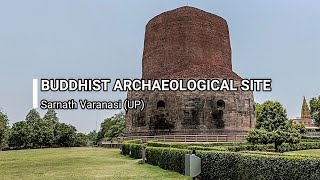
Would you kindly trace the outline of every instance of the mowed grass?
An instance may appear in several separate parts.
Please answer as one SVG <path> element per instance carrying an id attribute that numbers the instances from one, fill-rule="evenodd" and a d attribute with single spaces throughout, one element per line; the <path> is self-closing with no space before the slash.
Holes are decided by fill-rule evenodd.
<path id="1" fill-rule="evenodd" d="M 82 179 L 111 179 L 115 180 L 130 179 L 149 179 L 170 179 L 174 180 L 189 179 L 182 175 L 174 172 L 164 170 L 156 166 L 145 164 L 139 164 L 138 161 L 121 155 L 119 149 L 95 148 L 56 148 L 54 149 L 19 150 L 13 151 L 0 151 L 0 179 Z"/>
<path id="2" fill-rule="evenodd" d="M 285 154 L 290 155 L 303 155 L 308 156 L 319 157 L 320 159 L 320 149 L 308 149 L 310 150 L 305 150 L 295 151 L 285 152 Z"/>

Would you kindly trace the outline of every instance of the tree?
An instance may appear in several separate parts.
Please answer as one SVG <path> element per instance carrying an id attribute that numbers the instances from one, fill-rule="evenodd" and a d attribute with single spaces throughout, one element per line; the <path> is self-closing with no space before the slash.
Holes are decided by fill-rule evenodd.
<path id="1" fill-rule="evenodd" d="M 59 123 L 58 127 L 57 128 L 57 141 L 58 145 L 68 147 L 74 146 L 75 145 L 76 135 L 76 131 L 77 131 L 75 127 L 74 126 L 63 123 Z"/>
<path id="2" fill-rule="evenodd" d="M 33 147 L 38 147 L 49 146 L 53 143 L 54 133 L 52 126 L 50 121 L 45 121 L 42 119 L 41 118 L 39 113 L 34 109 L 33 109 L 31 110 L 30 110 L 26 117 L 26 121 L 32 131 L 31 136 L 31 143 Z"/>
<path id="3" fill-rule="evenodd" d="M 312 119 L 314 119 L 315 122 L 317 126 L 320 126 L 320 96 L 317 98 L 315 97 L 310 100 L 310 108 Z"/>
<path id="4" fill-rule="evenodd" d="M 5 144 L 6 144 L 7 139 L 9 131 L 8 121 L 9 123 L 8 117 L 0 108 L 0 147 Z"/>
<path id="5" fill-rule="evenodd" d="M 116 123 L 112 126 L 110 128 L 105 134 L 105 138 L 106 136 L 108 141 L 113 140 L 117 139 L 116 138 L 124 135 L 125 123 L 122 119 L 121 121 L 114 122 Z"/>
<path id="6" fill-rule="evenodd" d="M 31 125 L 37 124 L 40 119 L 41 121 L 41 118 L 39 112 L 38 113 L 35 109 L 31 109 L 33 110 L 30 110 L 26 117 L 26 122 Z"/>
<path id="7" fill-rule="evenodd" d="M 256 116 L 257 118 L 260 114 L 262 110 L 262 108 L 261 104 L 257 103 L 256 102 L 255 107 Z"/>
<path id="8" fill-rule="evenodd" d="M 97 144 L 97 140 L 98 134 L 96 131 L 97 130 L 92 130 L 94 131 L 91 131 L 88 135 L 89 140 L 93 142 L 93 144 L 97 145 L 95 144 Z"/>
<path id="9" fill-rule="evenodd" d="M 53 136 L 51 142 L 53 144 L 57 144 L 57 139 L 58 133 L 57 135 L 57 130 L 59 123 L 59 117 L 58 119 L 57 114 L 53 109 L 49 109 L 46 113 L 43 118 L 43 120 L 48 128 L 52 131 L 52 135 L 51 133 L 50 136 Z"/>
<path id="10" fill-rule="evenodd" d="M 48 110 L 44 116 L 43 119 L 45 121 L 47 121 L 54 125 L 58 124 L 59 122 L 59 118 L 57 117 L 57 113 L 52 109 L 48 109 Z"/>
<path id="11" fill-rule="evenodd" d="M 300 134 L 304 134 L 307 133 L 307 130 L 303 124 L 293 124 L 293 129 L 294 127 L 297 131 L 298 129 L 298 131 Z"/>
<path id="12" fill-rule="evenodd" d="M 83 133 L 77 133 L 76 136 L 75 142 L 75 146 L 81 147 L 82 146 L 86 146 L 88 141 L 89 141 L 89 139 L 88 135 L 87 135 Z"/>
<path id="13" fill-rule="evenodd" d="M 110 118 L 105 119 L 101 124 L 101 127 L 99 132 L 98 133 L 97 137 L 97 141 L 99 141 L 105 138 L 109 141 L 114 139 L 120 136 L 122 136 L 125 128 L 125 115 L 123 112 L 119 112 L 121 113 L 116 114 Z"/>
<path id="14" fill-rule="evenodd" d="M 26 121 L 22 121 L 14 123 L 11 129 L 9 137 L 9 144 L 10 146 L 19 147 L 24 147 L 28 146 L 31 142 L 31 139 L 32 131 L 30 127 Z"/>
<path id="15" fill-rule="evenodd" d="M 275 145 L 275 150 L 278 151 L 278 147 L 283 143 L 299 143 L 301 137 L 300 133 L 298 129 L 294 127 L 292 121 L 289 121 L 287 117 L 286 111 L 279 102 L 267 101 L 260 105 L 259 113 L 257 113 L 257 121 L 255 129 L 249 132 L 246 138 L 248 141 L 254 144 L 261 143 L 265 144 L 274 143 Z"/>

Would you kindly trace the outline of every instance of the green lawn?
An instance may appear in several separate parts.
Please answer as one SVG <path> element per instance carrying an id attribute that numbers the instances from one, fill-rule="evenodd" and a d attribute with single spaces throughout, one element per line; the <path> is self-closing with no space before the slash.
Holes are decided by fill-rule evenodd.
<path id="1" fill-rule="evenodd" d="M 306 150 L 294 151 L 286 152 L 283 154 L 294 155 L 305 155 L 317 157 L 320 157 L 320 149 L 308 149 L 310 150 Z"/>
<path id="2" fill-rule="evenodd" d="M 164 170 L 158 167 L 146 164 L 138 164 L 138 160 L 131 159 L 120 154 L 119 149 L 93 148 L 58 148 L 54 149 L 23 150 L 13 151 L 0 151 L 0 179 L 79 179 L 138 179 L 136 180 L 145 179 L 178 179 L 187 179 L 184 176 L 174 172 Z"/>

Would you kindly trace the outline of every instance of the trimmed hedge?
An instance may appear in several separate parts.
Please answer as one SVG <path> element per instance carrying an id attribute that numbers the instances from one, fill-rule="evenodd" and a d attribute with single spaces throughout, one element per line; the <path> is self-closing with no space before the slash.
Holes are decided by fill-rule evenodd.
<path id="1" fill-rule="evenodd" d="M 320 136 L 302 136 L 302 139 L 307 139 L 320 140 Z"/>
<path id="2" fill-rule="evenodd" d="M 320 142 L 301 142 L 297 144 L 291 144 L 285 143 L 280 146 L 279 147 L 279 151 L 282 152 L 295 151 L 299 150 L 316 149 L 320 149 Z"/>
<path id="3" fill-rule="evenodd" d="M 185 162 L 185 154 L 189 154 L 192 152 L 189 150 L 173 148 L 153 147 L 147 147 L 146 150 L 146 162 L 149 164 L 155 165 L 165 169 L 178 172 L 182 174 L 184 174 Z"/>
<path id="4" fill-rule="evenodd" d="M 202 172 L 200 175 L 200 179 L 237 179 L 241 180 L 260 179 L 270 180 L 273 179 L 313 179 L 319 179 L 320 169 L 320 159 L 316 159 L 311 157 L 299 156 L 280 156 L 253 154 L 216 151 L 197 151 L 197 155 L 202 159 Z M 146 153 L 147 159 L 147 163 L 158 166 L 164 169 L 175 171 L 184 174 L 184 155 L 191 152 L 183 149 L 156 147 L 148 147 Z"/>
<path id="5" fill-rule="evenodd" d="M 194 150 L 192 149 L 199 150 L 204 150 L 211 151 L 209 150 L 222 151 L 230 151 L 234 152 L 245 151 L 269 151 L 274 149 L 274 144 L 269 144 L 265 145 L 261 144 L 257 145 L 243 144 L 242 145 L 236 146 L 222 146 L 210 147 L 192 146 L 188 146 L 187 149 L 189 149 Z M 285 143 L 279 146 L 278 149 L 279 152 L 284 152 L 301 150 L 312 149 L 320 149 L 320 142 L 301 142 L 297 144 L 293 144 Z"/>
<path id="6" fill-rule="evenodd" d="M 128 143 L 139 144 L 143 144 L 142 140 L 140 139 L 136 139 L 134 140 L 129 140 L 122 142 L 124 143 Z"/>
<path id="7" fill-rule="evenodd" d="M 269 155 L 247 154 L 243 153 L 221 152 L 207 152 L 199 152 L 198 155 L 202 160 L 202 168 L 201 179 L 241 179 L 245 180 L 250 179 L 292 179 L 319 179 L 319 172 L 320 160 L 311 158 L 296 156 L 273 156 Z"/>
<path id="8" fill-rule="evenodd" d="M 225 148 L 229 151 L 237 152 L 240 151 L 266 151 L 274 148 L 274 145 L 272 144 L 262 145 L 264 144 L 260 144 L 258 145 L 247 145 L 233 146 L 229 146 Z"/>
<path id="9" fill-rule="evenodd" d="M 301 139 L 300 143 L 301 142 L 320 142 L 320 140 L 314 139 Z"/>
<path id="10" fill-rule="evenodd" d="M 320 142 L 320 136 L 302 136 L 301 142 Z"/>
<path id="11" fill-rule="evenodd" d="M 227 148 L 223 146 L 208 147 L 196 146 L 188 146 L 187 149 L 192 150 L 199 150 L 210 151 L 214 150 L 215 151 L 227 151 Z"/>
<path id="12" fill-rule="evenodd" d="M 142 146 L 144 145 L 141 140 L 131 140 L 129 141 L 124 141 L 122 145 L 121 152 L 121 154 L 126 155 L 127 155 L 132 158 L 138 159 L 142 158 Z"/>
<path id="13" fill-rule="evenodd" d="M 202 143 L 184 143 L 174 142 L 170 143 L 166 142 L 150 141 L 148 141 L 147 144 L 147 146 L 156 147 L 165 147 L 178 148 L 182 149 L 183 148 L 188 148 L 189 146 L 208 147 L 225 146 L 238 146 L 247 143 L 243 143 L 227 142 L 220 142 Z"/>
<path id="14" fill-rule="evenodd" d="M 212 151 L 210 150 L 219 151 L 230 151 L 234 152 L 245 151 L 266 151 L 270 150 L 274 148 L 274 146 L 273 144 L 263 145 L 256 145 L 244 144 L 246 145 L 232 146 L 217 146 L 211 147 L 193 146 L 188 146 L 187 149 L 196 150 L 201 150 Z"/>
<path id="15" fill-rule="evenodd" d="M 178 172 L 184 174 L 184 162 L 185 154 L 190 154 L 192 150 L 197 150 L 196 155 L 202 159 L 202 172 L 200 175 L 200 179 L 237 179 L 241 180 L 262 179 L 266 180 L 277 179 L 289 180 L 290 179 L 319 179 L 320 175 L 320 158 L 302 155 L 285 155 L 280 153 L 264 152 L 275 147 L 273 144 L 263 145 L 253 145 L 245 143 L 231 143 L 231 145 L 221 146 L 221 143 L 168 143 L 151 141 L 147 143 L 146 154 L 146 162 L 150 164 L 158 166 L 164 169 Z M 138 159 L 142 157 L 141 149 L 144 145 L 141 140 L 125 141 L 122 146 L 122 154 Z M 278 148 L 281 152 L 297 150 L 312 149 L 320 149 L 320 142 L 302 142 L 298 144 L 283 144 Z"/>

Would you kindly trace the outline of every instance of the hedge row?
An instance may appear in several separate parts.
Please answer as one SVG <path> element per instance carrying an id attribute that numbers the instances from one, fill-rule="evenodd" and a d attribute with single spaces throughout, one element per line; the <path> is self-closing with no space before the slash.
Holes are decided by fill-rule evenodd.
<path id="1" fill-rule="evenodd" d="M 261 145 L 241 144 L 243 145 L 233 146 L 225 146 L 207 147 L 195 146 L 191 146 L 185 147 L 188 149 L 202 150 L 211 151 L 209 150 L 222 151 L 230 151 L 234 152 L 245 151 L 272 151 L 274 148 L 274 144 Z M 278 149 L 279 152 L 284 152 L 301 150 L 314 149 L 320 149 L 320 142 L 301 142 L 297 144 L 291 144 L 285 143 L 279 146 Z"/>
<path id="2" fill-rule="evenodd" d="M 150 141 L 148 141 L 147 144 L 147 146 L 154 147 L 165 147 L 178 148 L 182 149 L 183 148 L 188 148 L 190 146 L 195 146 L 208 147 L 225 146 L 238 146 L 246 143 L 227 142 L 219 142 L 201 143 L 188 143 L 170 142 L 171 143 L 166 142 Z"/>
<path id="3" fill-rule="evenodd" d="M 192 149 L 199 150 L 204 150 L 209 151 L 213 150 L 218 151 L 231 151 L 235 152 L 242 151 L 266 151 L 274 148 L 274 145 L 270 144 L 264 145 L 255 145 L 244 143 L 167 143 L 163 142 L 149 141 L 147 144 L 148 147 L 166 147 L 183 149 L 187 149 L 194 150 Z"/>
<path id="4" fill-rule="evenodd" d="M 280 146 L 279 147 L 279 151 L 282 152 L 295 151 L 299 150 L 316 149 L 320 149 L 320 142 L 301 142 L 297 144 L 291 144 L 285 143 Z"/>
<path id="5" fill-rule="evenodd" d="M 130 143 L 139 144 L 143 144 L 143 143 L 141 139 L 136 139 L 132 140 L 127 140 L 122 143 Z"/>
<path id="6" fill-rule="evenodd" d="M 219 151 L 230 151 L 234 152 L 245 151 L 270 151 L 275 148 L 273 144 L 261 145 L 255 145 L 243 143 L 224 143 L 225 145 L 221 146 L 222 143 L 170 143 L 150 141 L 145 145 L 148 147 L 166 147 L 182 149 L 195 150 L 199 150 L 212 151 L 210 150 Z M 278 147 L 279 152 L 284 152 L 301 150 L 312 149 L 320 149 L 320 142 L 301 142 L 297 144 L 292 144 L 284 143 Z M 140 158 L 141 156 L 142 140 L 134 140 L 130 141 L 124 141 L 122 149 L 123 154 L 128 155 L 131 157 L 136 157 Z"/>
<path id="7" fill-rule="evenodd" d="M 202 159 L 202 172 L 200 175 L 200 179 L 237 179 L 241 180 L 256 179 L 262 179 L 266 180 L 270 179 L 284 179 L 282 180 L 291 179 L 319 179 L 320 169 L 320 159 L 315 159 L 310 157 L 290 156 L 279 156 L 265 155 L 241 153 L 216 151 L 197 151 L 197 155 Z M 146 153 L 147 159 L 147 163 L 155 165 L 165 169 L 175 171 L 184 174 L 184 155 L 191 152 L 183 149 L 156 147 L 148 147 Z"/>
<path id="8" fill-rule="evenodd" d="M 194 150 L 199 150 L 210 151 L 214 150 L 212 151 L 227 151 L 227 148 L 223 146 L 208 147 L 198 146 L 189 146 L 185 149 Z"/>
<path id="9" fill-rule="evenodd" d="M 270 179 L 319 179 L 319 171 L 320 159 L 311 159 L 313 158 L 306 159 L 306 157 L 292 156 L 293 157 L 285 156 L 284 157 L 280 156 L 263 155 L 253 154 L 235 153 L 227 152 L 209 152 L 207 151 L 198 153 L 198 155 L 202 160 L 202 170 L 201 179 Z"/>
<path id="10" fill-rule="evenodd" d="M 132 140 L 128 141 L 124 141 L 121 148 L 121 154 L 126 155 L 127 155 L 132 158 L 138 159 L 142 158 L 142 148 L 143 144 L 141 140 Z"/>
<path id="11" fill-rule="evenodd" d="M 301 142 L 320 142 L 320 140 L 314 139 L 301 139 L 300 143 Z"/>
<path id="12" fill-rule="evenodd" d="M 155 165 L 165 169 L 178 172 L 182 174 L 184 174 L 185 162 L 185 154 L 190 154 L 191 152 L 190 150 L 173 148 L 152 147 L 147 147 L 146 150 L 146 162 L 149 164 Z"/>
<path id="13" fill-rule="evenodd" d="M 302 139 L 307 139 L 320 140 L 320 136 L 302 136 Z"/>
<path id="14" fill-rule="evenodd" d="M 302 136 L 302 137 L 301 141 L 304 142 L 320 142 L 320 136 Z"/>
<path id="15" fill-rule="evenodd" d="M 251 145 L 247 145 L 233 146 L 229 146 L 225 148 L 229 151 L 237 152 L 240 151 L 266 151 L 274 148 L 274 145 L 273 144 L 261 145 L 253 145 L 249 144 Z"/>

